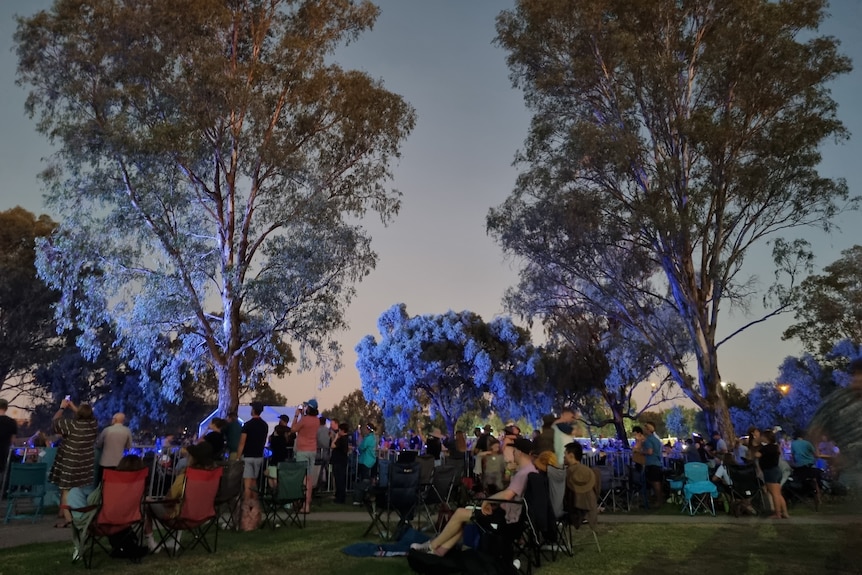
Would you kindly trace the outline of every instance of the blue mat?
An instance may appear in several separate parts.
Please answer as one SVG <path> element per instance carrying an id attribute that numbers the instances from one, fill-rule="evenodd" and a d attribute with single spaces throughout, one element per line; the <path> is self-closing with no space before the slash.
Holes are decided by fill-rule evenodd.
<path id="1" fill-rule="evenodd" d="M 398 542 L 385 544 L 381 544 L 370 542 L 361 542 L 350 545 L 340 550 L 346 555 L 358 557 L 402 557 L 407 555 L 411 544 L 425 542 L 431 538 L 427 535 L 410 527 Z"/>

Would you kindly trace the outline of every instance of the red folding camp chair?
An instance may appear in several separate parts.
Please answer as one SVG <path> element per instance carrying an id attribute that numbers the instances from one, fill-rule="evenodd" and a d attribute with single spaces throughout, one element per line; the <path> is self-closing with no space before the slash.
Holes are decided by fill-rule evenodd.
<path id="1" fill-rule="evenodd" d="M 135 549 L 146 549 L 143 545 L 143 524 L 142 503 L 149 469 L 145 468 L 137 471 L 128 471 L 104 470 L 101 488 L 101 502 L 87 507 L 70 509 L 74 517 L 81 513 L 85 518 L 73 521 L 72 526 L 75 538 L 80 542 L 80 552 L 87 567 L 91 567 L 96 544 L 109 554 L 117 549 L 105 540 L 124 533 L 128 534 L 128 540 L 135 544 Z M 133 562 L 139 562 L 141 554 L 128 555 Z M 90 521 L 86 520 L 86 514 L 96 512 Z"/>
<path id="2" fill-rule="evenodd" d="M 156 502 L 165 505 L 180 505 L 180 512 L 175 516 L 153 516 L 154 522 L 162 527 L 163 535 L 154 552 L 164 547 L 172 556 L 177 556 L 186 550 L 190 550 L 200 544 L 211 554 L 217 549 L 218 528 L 214 530 L 215 534 L 212 547 L 206 538 L 208 531 L 216 522 L 217 517 L 215 501 L 224 467 L 217 467 L 213 469 L 202 469 L 190 467 L 185 472 L 185 480 L 182 497 L 177 500 L 163 499 Z M 189 531 L 193 539 L 187 544 L 183 544 L 180 535 L 180 531 Z"/>

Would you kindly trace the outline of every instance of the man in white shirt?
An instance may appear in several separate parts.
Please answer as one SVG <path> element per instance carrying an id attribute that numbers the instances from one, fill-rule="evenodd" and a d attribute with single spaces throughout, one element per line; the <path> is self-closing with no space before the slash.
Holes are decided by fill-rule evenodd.
<path id="1" fill-rule="evenodd" d="M 128 427 L 124 425 L 125 421 L 125 417 L 124 413 L 119 412 L 113 415 L 111 425 L 103 429 L 96 442 L 96 448 L 101 450 L 101 455 L 99 463 L 101 469 L 115 469 L 124 455 L 124 451 L 132 447 L 132 435 Z"/>

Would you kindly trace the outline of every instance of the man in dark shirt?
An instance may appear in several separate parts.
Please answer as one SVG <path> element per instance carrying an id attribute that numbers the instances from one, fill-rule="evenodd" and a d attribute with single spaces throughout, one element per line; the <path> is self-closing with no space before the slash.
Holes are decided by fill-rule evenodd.
<path id="1" fill-rule="evenodd" d="M 252 417 L 242 427 L 238 451 L 241 455 L 244 463 L 244 474 L 245 498 L 249 500 L 257 497 L 254 486 L 260 475 L 264 457 L 264 450 L 270 426 L 260 417 L 263 411 L 263 404 L 254 401 L 251 405 Z"/>
<path id="2" fill-rule="evenodd" d="M 8 408 L 8 401 L 4 399 L 0 399 L 0 474 L 4 470 L 9 450 L 15 440 L 18 431 L 16 421 L 5 414 Z"/>

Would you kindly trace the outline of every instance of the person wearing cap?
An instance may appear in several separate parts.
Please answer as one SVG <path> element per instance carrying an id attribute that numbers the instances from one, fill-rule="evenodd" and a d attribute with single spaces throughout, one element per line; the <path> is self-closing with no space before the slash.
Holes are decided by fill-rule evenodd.
<path id="1" fill-rule="evenodd" d="M 507 488 L 485 499 L 479 509 L 469 508 L 460 508 L 456 510 L 442 531 L 434 538 L 424 543 L 413 543 L 411 549 L 443 556 L 459 542 L 465 525 L 471 521 L 487 524 L 494 523 L 516 523 L 520 518 L 522 506 L 506 503 L 512 501 L 521 501 L 526 488 L 529 474 L 538 472 L 531 457 L 533 449 L 532 442 L 524 438 L 518 438 L 511 442 L 518 468 Z"/>
<path id="2" fill-rule="evenodd" d="M 251 402 L 251 417 L 242 427 L 238 449 L 244 463 L 244 498 L 248 500 L 257 499 L 257 492 L 254 488 L 257 481 L 260 476 L 264 458 L 264 450 L 269 432 L 269 426 L 261 417 L 264 407 L 261 402 Z"/>
<path id="3" fill-rule="evenodd" d="M 371 423 L 367 423 L 366 425 L 361 427 L 360 432 L 362 435 L 362 440 L 358 448 L 359 453 L 358 458 L 358 475 L 359 479 L 370 479 L 372 476 L 377 463 L 376 451 L 377 447 L 376 427 Z"/>
<path id="4" fill-rule="evenodd" d="M 293 431 L 296 435 L 295 452 L 295 461 L 305 462 L 307 467 L 306 482 L 305 504 L 300 513 L 306 514 L 310 512 L 313 490 L 313 472 L 317 451 L 317 432 L 320 426 L 318 416 L 318 403 L 316 399 L 310 399 L 297 409 L 294 419 Z"/>

